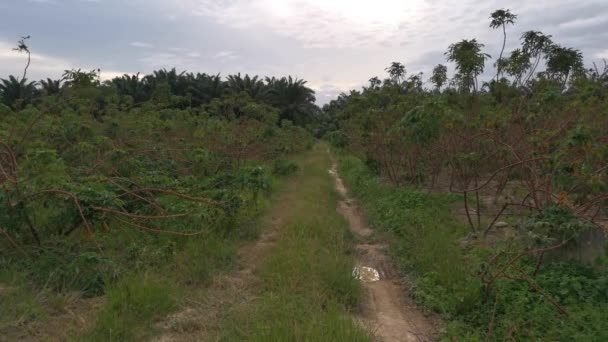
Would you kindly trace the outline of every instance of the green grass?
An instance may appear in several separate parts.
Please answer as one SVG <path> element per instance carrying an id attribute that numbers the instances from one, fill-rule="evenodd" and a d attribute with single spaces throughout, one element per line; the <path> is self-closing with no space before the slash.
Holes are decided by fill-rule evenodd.
<path id="1" fill-rule="evenodd" d="M 99 314 L 97 322 L 92 332 L 84 337 L 85 340 L 96 341 L 137 341 L 149 336 L 153 333 L 153 319 L 162 317 L 177 307 L 180 294 L 179 289 L 174 285 L 170 284 L 167 279 L 162 279 L 156 275 L 144 274 L 146 275 L 131 275 L 114 284 L 107 289 L 106 302 L 102 310 Z"/>
<path id="2" fill-rule="evenodd" d="M 260 231 L 257 221 L 258 216 L 269 203 L 267 199 L 259 197 L 255 205 L 245 208 L 234 221 L 230 222 L 231 229 L 227 229 L 224 233 L 212 230 L 200 236 L 173 239 L 162 236 L 143 236 L 141 243 L 134 243 L 122 256 L 124 265 L 132 265 L 134 269 L 125 271 L 118 281 L 109 281 L 106 290 L 106 302 L 98 315 L 95 327 L 78 338 L 82 340 L 99 341 L 138 341 L 155 335 L 154 322 L 165 317 L 179 307 L 183 298 L 207 286 L 215 275 L 231 268 L 235 265 L 237 249 L 246 240 L 254 239 Z M 277 180 L 276 186 L 280 187 L 281 180 Z"/>
<path id="3" fill-rule="evenodd" d="M 91 297 L 105 295 L 107 300 L 98 316 L 93 330 L 83 331 L 87 326 L 69 327 L 70 332 L 76 340 L 138 340 L 141 336 L 152 336 L 151 322 L 182 305 L 175 293 L 204 289 L 215 275 L 232 268 L 235 264 L 237 250 L 240 245 L 259 236 L 260 228 L 258 218 L 270 204 L 268 194 L 282 187 L 285 181 L 280 175 L 272 178 L 268 191 L 254 198 L 244 191 L 241 195 L 245 203 L 233 217 L 207 222 L 194 222 L 189 230 L 206 229 L 203 235 L 191 237 L 145 234 L 138 230 L 111 223 L 108 232 L 99 232 L 96 236 L 96 242 L 103 247 L 103 253 L 99 253 L 92 242 L 68 239 L 49 239 L 34 257 L 0 259 L 0 332 L 24 330 L 31 323 L 43 323 L 46 317 L 57 314 L 55 307 L 62 307 L 62 299 L 68 296 L 77 300 L 86 300 Z M 160 305 L 157 311 L 151 311 L 147 304 L 161 303 L 168 298 L 174 303 L 166 306 Z M 153 291 L 168 293 L 169 297 L 156 297 Z M 166 227 L 177 231 L 183 227 Z M 84 298 L 79 298 L 73 293 L 78 293 Z M 124 302 L 124 306 L 117 305 Z"/>
<path id="4" fill-rule="evenodd" d="M 283 213 L 286 218 L 278 240 L 271 253 L 263 260 L 259 273 L 262 283 L 261 294 L 254 302 L 234 310 L 224 322 L 221 339 L 227 341 L 243 340 L 254 341 L 365 341 L 369 339 L 368 333 L 355 323 L 350 314 L 359 305 L 361 290 L 359 283 L 351 276 L 353 264 L 351 253 L 352 237 L 349 232 L 346 221 L 336 213 L 337 195 L 333 188 L 333 182 L 328 172 L 330 165 L 329 157 L 324 151 L 324 146 L 319 145 L 304 161 L 296 177 L 297 181 L 291 188 L 292 193 L 287 199 L 289 213 Z"/>
<path id="5" fill-rule="evenodd" d="M 456 241 L 466 233 L 466 228 L 451 216 L 448 206 L 456 199 L 451 196 L 441 195 L 428 195 L 413 189 L 392 187 L 382 183 L 362 162 L 354 158 L 343 158 L 340 163 L 340 172 L 349 188 L 360 201 L 370 220 L 376 227 L 390 235 L 392 241 L 391 251 L 403 271 L 416 274 L 414 294 L 421 303 L 445 315 L 455 315 L 467 311 L 479 300 L 480 290 L 479 280 L 469 271 L 470 265 Z"/>
<path id="6" fill-rule="evenodd" d="M 220 238 L 214 235 L 198 238 L 194 238 L 188 241 L 180 252 L 176 254 L 172 263 L 167 266 L 167 273 L 170 274 L 183 285 L 196 285 L 194 286 L 206 285 L 212 278 L 212 276 L 221 270 L 228 269 L 234 265 L 237 246 L 233 241 Z"/>
<path id="7" fill-rule="evenodd" d="M 494 252 L 481 245 L 462 250 L 457 241 L 467 233 L 465 224 L 451 214 L 449 206 L 459 199 L 447 194 L 427 194 L 411 188 L 395 187 L 384 184 L 358 158 L 346 157 L 340 161 L 340 172 L 349 188 L 360 201 L 372 224 L 385 233 L 391 241 L 391 250 L 403 272 L 413 275 L 414 294 L 418 302 L 441 314 L 447 323 L 443 333 L 443 340 L 475 341 L 492 340 L 607 341 L 608 321 L 608 275 L 605 265 L 592 268 L 573 262 L 545 262 L 534 281 L 543 289 L 543 293 L 536 291 L 524 282 L 500 279 L 494 283 L 493 291 L 496 295 L 496 306 L 492 296 L 485 296 L 479 274 L 485 261 Z M 533 274 L 535 267 L 535 260 L 522 259 L 517 265 L 527 274 Z M 561 315 L 547 299 L 547 293 L 568 312 L 568 316 Z M 491 336 L 487 336 L 490 321 L 494 323 Z"/>
<path id="8" fill-rule="evenodd" d="M 10 328 L 16 327 L 30 321 L 43 319 L 47 316 L 41 304 L 37 294 L 28 284 L 22 273 L 7 267 L 0 267 L 0 331 Z"/>

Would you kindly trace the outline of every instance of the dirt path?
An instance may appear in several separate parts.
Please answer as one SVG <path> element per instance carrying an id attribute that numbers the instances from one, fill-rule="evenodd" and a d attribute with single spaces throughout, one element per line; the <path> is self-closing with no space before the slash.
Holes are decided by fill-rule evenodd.
<path id="1" fill-rule="evenodd" d="M 259 239 L 243 247 L 238 253 L 238 262 L 237 269 L 233 272 L 216 276 L 210 286 L 204 293 L 191 295 L 186 301 L 187 305 L 179 311 L 157 325 L 162 335 L 152 340 L 160 342 L 181 341 L 215 341 L 220 333 L 220 326 L 222 318 L 231 307 L 249 302 L 255 299 L 259 281 L 255 273 L 259 260 L 272 248 L 276 239 L 277 229 L 280 225 L 280 218 L 273 220 L 272 228 L 262 234 Z"/>
<path id="2" fill-rule="evenodd" d="M 397 271 L 387 254 L 388 244 L 372 241 L 374 231 L 367 226 L 361 211 L 353 199 L 349 197 L 347 190 L 337 171 L 337 166 L 335 163 L 330 171 L 335 180 L 335 187 L 342 198 L 339 203 L 338 210 L 349 222 L 351 229 L 361 242 L 357 246 L 356 267 L 354 273 L 361 280 L 366 293 L 361 320 L 381 341 L 432 341 L 435 331 L 436 323 L 417 309 L 415 304 L 407 294 L 407 288 L 401 281 Z"/>
<path id="3" fill-rule="evenodd" d="M 273 201 L 270 210 L 259 219 L 263 230 L 260 237 L 256 240 L 246 244 L 239 249 L 236 269 L 232 272 L 215 276 L 210 286 L 199 293 L 191 293 L 186 301 L 187 305 L 161 322 L 156 326 L 162 333 L 152 340 L 158 342 L 187 341 L 215 341 L 219 339 L 222 320 L 231 309 L 254 301 L 259 294 L 261 284 L 256 272 L 261 262 L 272 250 L 275 245 L 285 221 L 289 219 L 293 213 L 290 207 L 297 192 L 298 183 L 297 179 L 291 179 Z"/>

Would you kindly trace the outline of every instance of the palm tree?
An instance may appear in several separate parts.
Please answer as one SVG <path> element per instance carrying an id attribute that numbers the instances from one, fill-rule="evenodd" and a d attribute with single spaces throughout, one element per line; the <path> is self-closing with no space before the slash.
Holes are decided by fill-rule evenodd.
<path id="1" fill-rule="evenodd" d="M 279 117 L 282 120 L 289 120 L 298 125 L 303 125 L 310 122 L 318 111 L 318 107 L 315 104 L 315 95 L 314 91 L 306 86 L 306 81 L 298 79 L 294 79 L 290 76 L 279 79 L 271 78 L 267 78 L 267 84 L 269 88 L 269 102 L 280 110 Z"/>
<path id="2" fill-rule="evenodd" d="M 115 78 L 111 80 L 111 84 L 115 87 L 119 95 L 126 95 L 131 97 L 135 103 L 139 103 L 147 100 L 148 96 L 143 79 L 139 78 L 140 73 L 136 73 L 138 74 L 132 75 L 124 74 L 123 76 Z"/>
<path id="3" fill-rule="evenodd" d="M 502 48 L 497 62 L 497 75 L 496 77 L 498 82 L 501 72 L 501 62 L 504 51 L 506 44 L 507 38 L 506 29 L 506 25 L 509 24 L 514 25 L 517 18 L 517 15 L 511 13 L 509 9 L 500 9 L 492 13 L 490 17 L 491 19 L 490 27 L 494 29 L 502 27 L 504 36 Z"/>
<path id="4" fill-rule="evenodd" d="M 402 80 L 406 73 L 406 70 L 404 65 L 398 62 L 392 62 L 390 66 L 385 69 L 388 73 L 390 77 L 396 84 L 400 85 Z"/>
<path id="5" fill-rule="evenodd" d="M 36 92 L 36 82 L 29 82 L 24 78 L 20 80 L 11 75 L 8 79 L 0 79 L 0 99 L 2 103 L 14 109 L 20 109 L 30 102 Z"/>
<path id="6" fill-rule="evenodd" d="M 99 77 L 100 73 L 100 69 L 93 70 L 89 71 L 85 71 L 81 69 L 73 69 L 69 70 L 65 70 L 62 78 L 66 87 L 82 87 L 97 86 L 100 84 Z"/>
<path id="7" fill-rule="evenodd" d="M 236 75 L 229 75 L 227 79 L 227 89 L 234 94 L 239 94 L 237 93 L 243 92 L 247 93 L 251 98 L 255 99 L 259 99 L 263 98 L 266 94 L 266 86 L 262 80 L 258 76 L 250 77 L 249 75 L 245 75 L 245 77 L 241 77 L 240 73 Z"/>
<path id="8" fill-rule="evenodd" d="M 60 93 L 62 87 L 61 80 L 53 80 L 50 78 L 45 79 L 47 80 L 42 80 L 39 82 L 42 94 L 49 96 L 51 95 L 55 95 Z"/>
<path id="9" fill-rule="evenodd" d="M 485 44 L 478 43 L 476 39 L 466 40 L 450 45 L 447 52 L 445 53 L 448 61 L 456 63 L 457 76 L 461 82 L 462 89 L 468 92 L 472 87 L 475 93 L 477 90 L 477 77 L 483 72 L 486 58 L 492 58 L 489 54 L 481 52 Z"/>
<path id="10" fill-rule="evenodd" d="M 188 74 L 187 76 L 189 80 L 189 85 L 187 92 L 191 99 L 191 103 L 193 107 L 197 107 L 203 104 L 207 103 L 216 98 L 220 98 L 225 92 L 225 82 L 223 82 L 220 74 L 214 75 L 210 75 L 197 73 L 196 75 Z"/>
<path id="11" fill-rule="evenodd" d="M 170 70 L 162 69 L 153 71 L 153 73 L 144 77 L 144 82 L 146 86 L 146 91 L 150 94 L 154 91 L 156 87 L 166 84 L 169 86 L 170 90 L 173 95 L 178 95 L 182 96 L 186 95 L 188 88 L 188 84 L 186 78 L 184 76 L 186 72 L 184 71 L 178 74 L 175 68 L 173 68 Z"/>

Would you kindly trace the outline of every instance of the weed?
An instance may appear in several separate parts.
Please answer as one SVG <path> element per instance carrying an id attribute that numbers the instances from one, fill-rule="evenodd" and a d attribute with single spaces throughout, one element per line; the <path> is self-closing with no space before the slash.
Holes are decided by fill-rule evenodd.
<path id="1" fill-rule="evenodd" d="M 0 267 L 0 330 L 12 327 L 16 327 L 32 320 L 37 320 L 45 318 L 46 314 L 41 305 L 39 299 L 34 291 L 28 284 L 23 274 L 7 267 Z"/>
<path id="2" fill-rule="evenodd" d="M 488 265 L 480 262 L 496 252 L 476 247 L 465 253 L 455 241 L 466 233 L 466 228 L 451 216 L 448 206 L 453 200 L 453 196 L 439 195 L 427 195 L 415 190 L 382 184 L 370 170 L 358 159 L 349 157 L 341 160 L 341 173 L 352 191 L 359 197 L 373 224 L 392 236 L 392 250 L 403 271 L 415 274 L 414 295 L 419 302 L 441 313 L 447 321 L 443 338 L 469 341 L 514 339 L 525 340 L 606 341 L 606 323 L 608 319 L 608 276 L 604 266 L 593 268 L 583 266 L 575 262 L 547 263 L 539 271 L 535 260 L 527 258 L 518 259 L 502 278 L 496 280 L 491 294 L 483 294 L 478 272 Z M 524 226 L 530 229 L 544 229 L 544 236 L 570 237 L 587 228 L 565 209 L 557 207 L 549 207 L 544 215 L 531 217 Z M 505 250 L 505 256 L 496 258 L 495 262 L 502 266 L 513 259 Z M 534 280 L 528 280 L 528 275 L 538 273 Z"/>
<path id="3" fill-rule="evenodd" d="M 274 175 L 283 176 L 288 176 L 294 173 L 298 170 L 298 166 L 295 162 L 281 159 L 280 160 L 276 160 L 273 165 L 273 173 Z"/>
<path id="4" fill-rule="evenodd" d="M 131 275 L 114 284 L 107 289 L 106 302 L 98 316 L 97 324 L 85 338 L 92 341 L 137 341 L 151 334 L 153 319 L 161 317 L 175 309 L 178 303 L 179 295 L 178 289 L 167 281 L 150 274 L 143 275 Z"/>

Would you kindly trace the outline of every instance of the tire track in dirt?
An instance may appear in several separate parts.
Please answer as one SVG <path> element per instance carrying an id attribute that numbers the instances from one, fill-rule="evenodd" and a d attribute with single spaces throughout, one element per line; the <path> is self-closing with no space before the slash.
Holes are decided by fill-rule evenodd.
<path id="1" fill-rule="evenodd" d="M 403 284 L 393 263 L 387 255 L 388 244 L 370 241 L 373 236 L 374 232 L 365 222 L 363 214 L 353 199 L 349 197 L 347 189 L 337 171 L 337 165 L 334 163 L 330 172 L 335 181 L 335 187 L 341 198 L 336 210 L 348 220 L 351 231 L 362 241 L 356 245 L 356 273 L 364 274 L 361 270 L 369 268 L 377 271 L 374 277 L 359 276 L 365 291 L 365 296 L 362 311 L 362 317 L 358 317 L 364 326 L 369 329 L 380 341 L 433 341 L 437 325 L 434 319 L 428 317 L 418 310 L 414 302 L 407 294 L 407 287 Z"/>
<path id="2" fill-rule="evenodd" d="M 297 183 L 296 179 L 289 181 L 286 187 L 273 202 L 271 211 L 260 218 L 260 224 L 264 228 L 259 238 L 242 246 L 237 253 L 237 265 L 234 271 L 223 274 L 215 275 L 209 288 L 201 289 L 202 293 L 190 295 L 182 309 L 163 320 L 157 326 L 161 334 L 152 340 L 156 342 L 191 341 L 215 341 L 219 340 L 222 319 L 234 308 L 252 302 L 259 296 L 261 281 L 256 273 L 264 257 L 272 251 L 280 234 L 280 230 L 289 219 L 291 213 L 290 206 L 293 202 L 292 197 L 297 195 Z"/>

